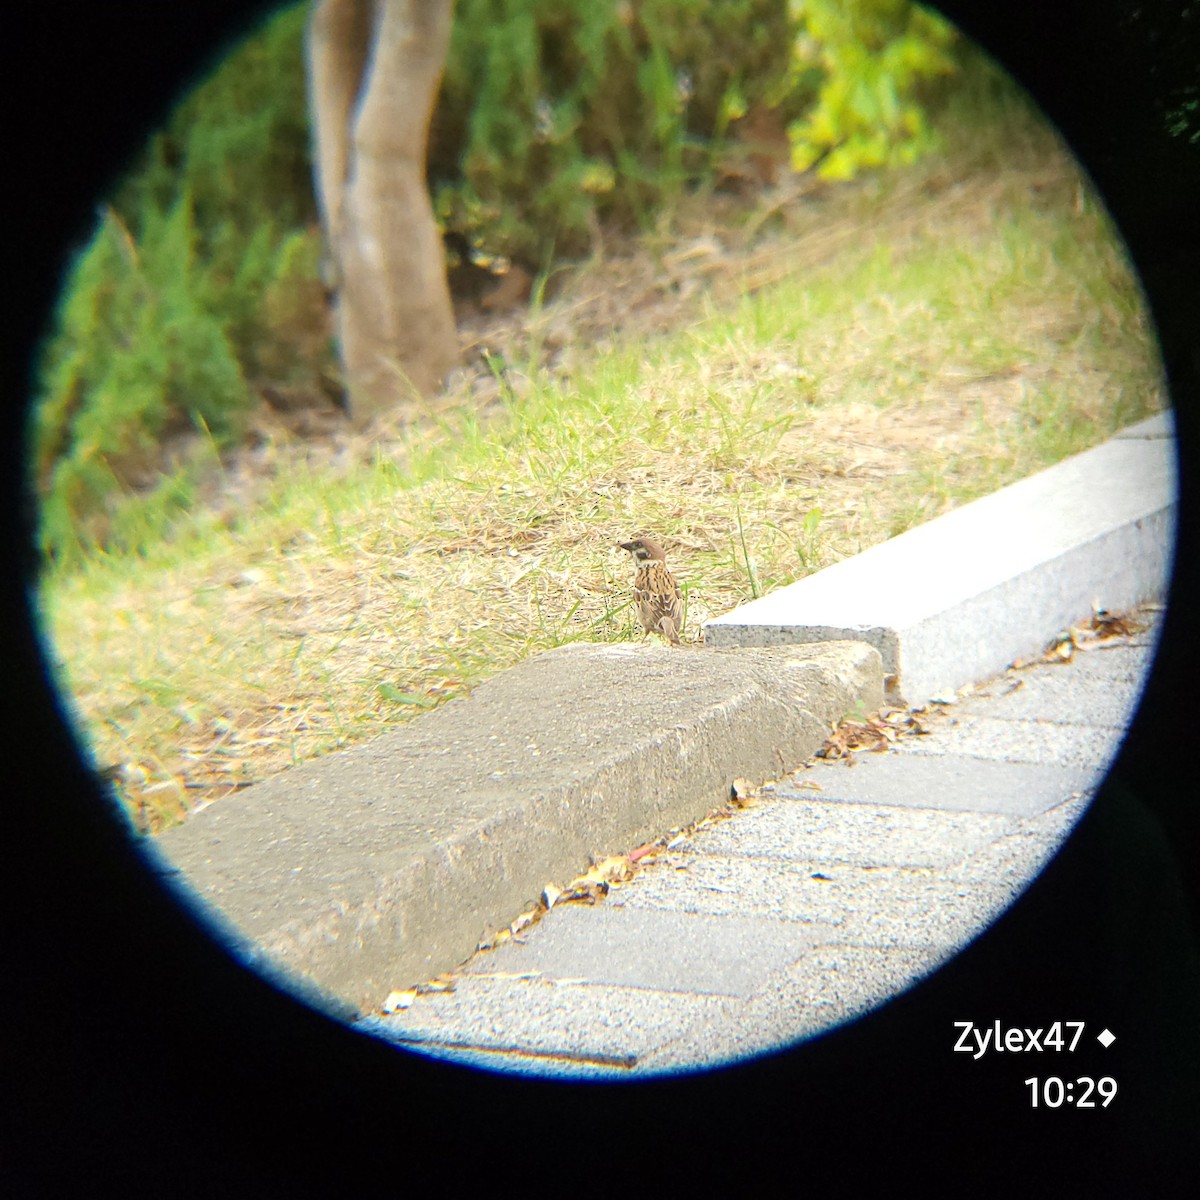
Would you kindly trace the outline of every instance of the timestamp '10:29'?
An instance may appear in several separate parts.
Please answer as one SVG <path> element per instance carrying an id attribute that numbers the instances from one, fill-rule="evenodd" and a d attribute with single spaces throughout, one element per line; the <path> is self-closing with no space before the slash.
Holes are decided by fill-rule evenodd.
<path id="1" fill-rule="evenodd" d="M 1074 1080 L 1066 1080 L 1056 1077 L 1039 1078 L 1031 1077 L 1022 1082 L 1031 1089 L 1031 1107 L 1058 1108 L 1065 1104 L 1080 1108 L 1097 1108 L 1097 1094 L 1099 1099 L 1099 1107 L 1108 1107 L 1119 1089 L 1116 1081 L 1113 1077 L 1103 1077 L 1097 1080 L 1087 1077 L 1080 1077 Z"/>

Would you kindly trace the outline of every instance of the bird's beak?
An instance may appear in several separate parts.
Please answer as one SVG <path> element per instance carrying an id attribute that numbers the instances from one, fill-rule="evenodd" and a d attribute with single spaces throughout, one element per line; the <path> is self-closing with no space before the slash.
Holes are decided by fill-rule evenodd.
<path id="1" fill-rule="evenodd" d="M 618 543 L 618 547 L 625 549 L 630 552 L 633 552 L 634 548 L 633 543 Z"/>

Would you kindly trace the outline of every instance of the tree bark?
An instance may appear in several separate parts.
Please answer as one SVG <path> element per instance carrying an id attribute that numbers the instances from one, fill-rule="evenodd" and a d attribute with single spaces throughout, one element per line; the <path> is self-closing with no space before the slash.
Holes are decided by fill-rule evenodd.
<path id="1" fill-rule="evenodd" d="M 450 36 L 454 0 L 316 0 L 310 21 L 308 39 L 310 102 L 314 132 L 318 202 L 333 263 L 338 339 L 348 387 L 350 415 L 360 422 L 417 393 L 428 396 L 439 388 L 457 359 L 457 340 L 441 242 L 424 174 L 428 130 Z"/>

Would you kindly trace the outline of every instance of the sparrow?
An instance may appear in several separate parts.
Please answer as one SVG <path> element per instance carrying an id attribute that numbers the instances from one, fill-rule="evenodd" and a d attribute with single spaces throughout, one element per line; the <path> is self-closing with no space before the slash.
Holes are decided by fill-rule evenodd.
<path id="1" fill-rule="evenodd" d="M 633 588 L 633 596 L 641 622 L 647 634 L 658 632 L 674 644 L 680 644 L 679 632 L 682 626 L 683 614 L 683 602 L 680 589 L 666 566 L 664 552 L 658 542 L 648 537 L 639 537 L 618 545 L 630 552 L 637 567 Z"/>

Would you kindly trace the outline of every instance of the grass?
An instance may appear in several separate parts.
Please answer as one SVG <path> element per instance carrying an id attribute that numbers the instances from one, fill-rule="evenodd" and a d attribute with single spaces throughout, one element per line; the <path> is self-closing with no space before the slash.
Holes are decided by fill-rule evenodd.
<path id="1" fill-rule="evenodd" d="M 679 213 L 674 233 L 585 266 L 523 320 L 493 332 L 509 365 L 488 399 L 455 392 L 420 417 L 314 444 L 276 431 L 221 466 L 171 533 L 135 554 L 93 554 L 83 565 L 48 573 L 40 593 L 46 641 L 80 728 L 98 763 L 121 765 L 125 798 L 151 830 L 175 822 L 190 808 L 301 761 L 364 741 L 430 709 L 537 650 L 576 640 L 621 640 L 641 635 L 628 601 L 629 562 L 614 544 L 642 531 L 660 535 L 687 594 L 687 637 L 708 618 L 1088 447 L 1165 404 L 1137 287 L 1101 210 L 1056 141 L 1011 100 L 998 119 L 950 122 L 944 154 L 900 175 L 727 210 L 712 196 Z"/>

